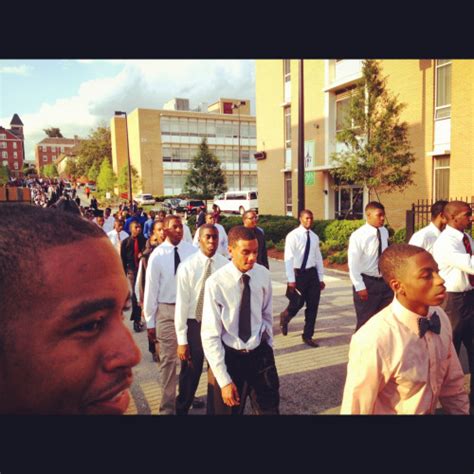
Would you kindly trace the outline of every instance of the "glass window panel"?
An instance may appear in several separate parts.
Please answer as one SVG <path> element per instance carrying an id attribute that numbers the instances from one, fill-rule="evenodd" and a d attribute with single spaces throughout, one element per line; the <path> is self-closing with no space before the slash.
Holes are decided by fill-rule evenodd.
<path id="1" fill-rule="evenodd" d="M 161 133 L 164 134 L 169 134 L 170 130 L 170 123 L 169 118 L 162 118 L 160 123 L 161 125 Z"/>
<path id="2" fill-rule="evenodd" d="M 285 140 L 286 148 L 290 148 L 291 146 L 291 107 L 286 107 L 285 110 Z"/>
<path id="3" fill-rule="evenodd" d="M 185 136 L 189 135 L 188 134 L 188 119 L 186 118 L 180 118 L 179 121 L 179 129 L 180 135 Z"/>
<path id="4" fill-rule="evenodd" d="M 216 124 L 214 120 L 208 120 L 207 123 L 207 136 L 211 137 L 215 137 L 216 135 Z"/>
<path id="5" fill-rule="evenodd" d="M 336 101 L 336 132 L 342 130 L 348 126 L 348 122 L 350 109 L 350 97 L 345 99 Z"/>
<path id="6" fill-rule="evenodd" d="M 198 123 L 198 135 L 201 137 L 206 137 L 206 121 L 204 120 L 199 120 Z"/>
<path id="7" fill-rule="evenodd" d="M 241 137 L 245 137 L 245 138 L 249 137 L 249 126 L 248 122 L 241 122 Z"/>
<path id="8" fill-rule="evenodd" d="M 249 137 L 255 139 L 256 137 L 256 124 L 254 123 L 250 123 L 249 126 Z"/>
<path id="9" fill-rule="evenodd" d="M 195 119 L 189 119 L 188 126 L 188 130 L 189 136 L 198 136 L 198 129 L 197 120 Z"/>
<path id="10" fill-rule="evenodd" d="M 291 64 L 290 60 L 286 59 L 287 60 L 283 60 L 283 66 L 285 82 L 286 82 L 290 81 L 291 77 Z"/>
<path id="11" fill-rule="evenodd" d="M 232 124 L 228 122 L 224 124 L 224 133 L 226 138 L 232 138 Z"/>
<path id="12" fill-rule="evenodd" d="M 439 66 L 441 65 L 450 63 L 452 61 L 449 59 L 441 59 L 437 60 L 437 65 Z"/>
<path id="13" fill-rule="evenodd" d="M 234 138 L 238 138 L 239 130 L 239 126 L 238 122 L 232 122 L 232 134 Z M 243 136 L 242 131 L 241 132 L 241 136 Z"/>
<path id="14" fill-rule="evenodd" d="M 174 117 L 170 119 L 170 131 L 171 135 L 179 135 L 179 119 Z"/>

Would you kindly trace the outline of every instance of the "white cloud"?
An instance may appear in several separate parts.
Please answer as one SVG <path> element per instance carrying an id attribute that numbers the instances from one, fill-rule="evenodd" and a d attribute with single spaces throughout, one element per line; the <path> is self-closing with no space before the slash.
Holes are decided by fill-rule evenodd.
<path id="1" fill-rule="evenodd" d="M 26 76 L 30 75 L 34 67 L 26 65 L 21 65 L 19 66 L 0 66 L 0 74 L 11 74 L 15 75 Z"/>
<path id="2" fill-rule="evenodd" d="M 73 138 L 74 134 L 85 138 L 95 126 L 101 123 L 109 124 L 115 110 L 122 110 L 130 112 L 136 108 L 162 108 L 165 102 L 175 97 L 188 98 L 192 109 L 204 101 L 210 104 L 221 98 L 237 98 L 251 100 L 252 113 L 255 113 L 255 80 L 254 61 L 226 60 L 109 60 L 123 65 L 121 71 L 114 76 L 94 79 L 82 83 L 76 96 L 58 99 L 53 103 L 43 103 L 38 111 L 28 114 L 21 114 L 21 119 L 24 124 L 25 144 L 28 160 L 34 160 L 34 145 L 46 136 L 42 129 L 54 126 L 60 128 L 64 136 Z M 0 119 L 0 124 L 9 124 L 11 117 Z M 79 60 L 86 67 L 92 60 Z"/>

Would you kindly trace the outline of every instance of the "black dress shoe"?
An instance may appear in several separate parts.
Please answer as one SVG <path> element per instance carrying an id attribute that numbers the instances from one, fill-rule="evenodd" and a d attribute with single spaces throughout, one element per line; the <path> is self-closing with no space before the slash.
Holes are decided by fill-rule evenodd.
<path id="1" fill-rule="evenodd" d="M 307 338 L 303 337 L 302 339 L 304 343 L 312 347 L 319 347 L 319 345 L 315 340 L 311 338 Z"/>
<path id="2" fill-rule="evenodd" d="M 283 336 L 286 336 L 288 333 L 288 321 L 287 321 L 285 312 L 282 312 L 280 315 L 280 328 Z"/>

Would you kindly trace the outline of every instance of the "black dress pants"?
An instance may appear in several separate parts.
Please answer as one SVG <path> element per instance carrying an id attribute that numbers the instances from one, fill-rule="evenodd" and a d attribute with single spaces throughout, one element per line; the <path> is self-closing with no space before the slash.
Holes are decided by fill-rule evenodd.
<path id="1" fill-rule="evenodd" d="M 202 373 L 204 356 L 200 333 L 201 329 L 201 323 L 194 319 L 187 319 L 187 335 L 191 361 L 181 361 L 181 369 L 179 377 L 179 388 L 178 395 L 176 399 L 176 415 L 186 415 L 191 407 L 199 382 Z"/>
<path id="2" fill-rule="evenodd" d="M 353 299 L 357 318 L 356 331 L 374 315 L 391 303 L 394 297 L 393 291 L 391 289 L 382 278 L 378 278 L 362 275 L 368 294 L 368 300 L 363 302 L 353 286 Z"/>
<path id="3" fill-rule="evenodd" d="M 258 415 L 278 415 L 280 398 L 279 393 L 279 379 L 276 368 L 273 350 L 264 340 L 255 350 L 248 353 L 244 353 L 233 349 L 224 345 L 225 351 L 225 363 L 229 374 L 237 388 L 240 399 L 240 405 L 235 407 L 229 407 L 224 404 L 222 410 L 217 407 L 214 413 L 224 415 L 238 415 L 243 413 L 247 396 L 249 396 L 254 413 Z"/>
<path id="4" fill-rule="evenodd" d="M 470 382 L 470 403 L 474 405 L 474 312 L 474 289 L 466 292 L 448 292 L 442 306 L 449 318 L 453 329 L 453 343 L 458 356 L 461 348 L 461 342 L 465 346 L 468 357 L 469 367 L 469 371 L 471 375 Z"/>
<path id="5" fill-rule="evenodd" d="M 127 277 L 129 281 L 131 286 L 132 302 L 132 311 L 131 315 L 130 320 L 136 322 L 134 323 L 139 323 L 141 320 L 141 308 L 139 307 L 137 299 L 135 293 L 135 285 L 137 274 L 137 272 L 130 269 L 127 272 Z"/>
<path id="6" fill-rule="evenodd" d="M 305 270 L 301 270 L 295 269 L 295 273 L 296 289 L 301 293 L 301 297 L 294 291 L 293 296 L 289 298 L 289 305 L 284 311 L 286 320 L 289 322 L 306 303 L 305 316 L 305 323 L 303 331 L 303 338 L 307 339 L 311 339 L 314 334 L 316 320 L 321 293 L 319 276 L 316 268 L 313 267 Z"/>

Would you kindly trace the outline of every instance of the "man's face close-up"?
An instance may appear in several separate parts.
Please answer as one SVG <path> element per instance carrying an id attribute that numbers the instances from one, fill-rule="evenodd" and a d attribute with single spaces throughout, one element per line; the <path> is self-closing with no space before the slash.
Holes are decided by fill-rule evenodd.
<path id="1" fill-rule="evenodd" d="M 129 388 L 132 382 L 132 368 L 139 363 L 141 355 L 130 332 L 124 324 L 124 311 L 131 305 L 128 285 L 118 256 L 107 238 L 88 238 L 78 242 L 46 250 L 41 256 L 43 272 L 41 284 L 36 283 L 34 288 L 28 288 L 29 309 L 20 310 L 14 317 L 8 337 L 4 361 L 0 366 L 0 386 L 9 392 L 0 410 L 5 413 L 50 414 L 121 414 L 125 412 L 130 401 Z"/>

